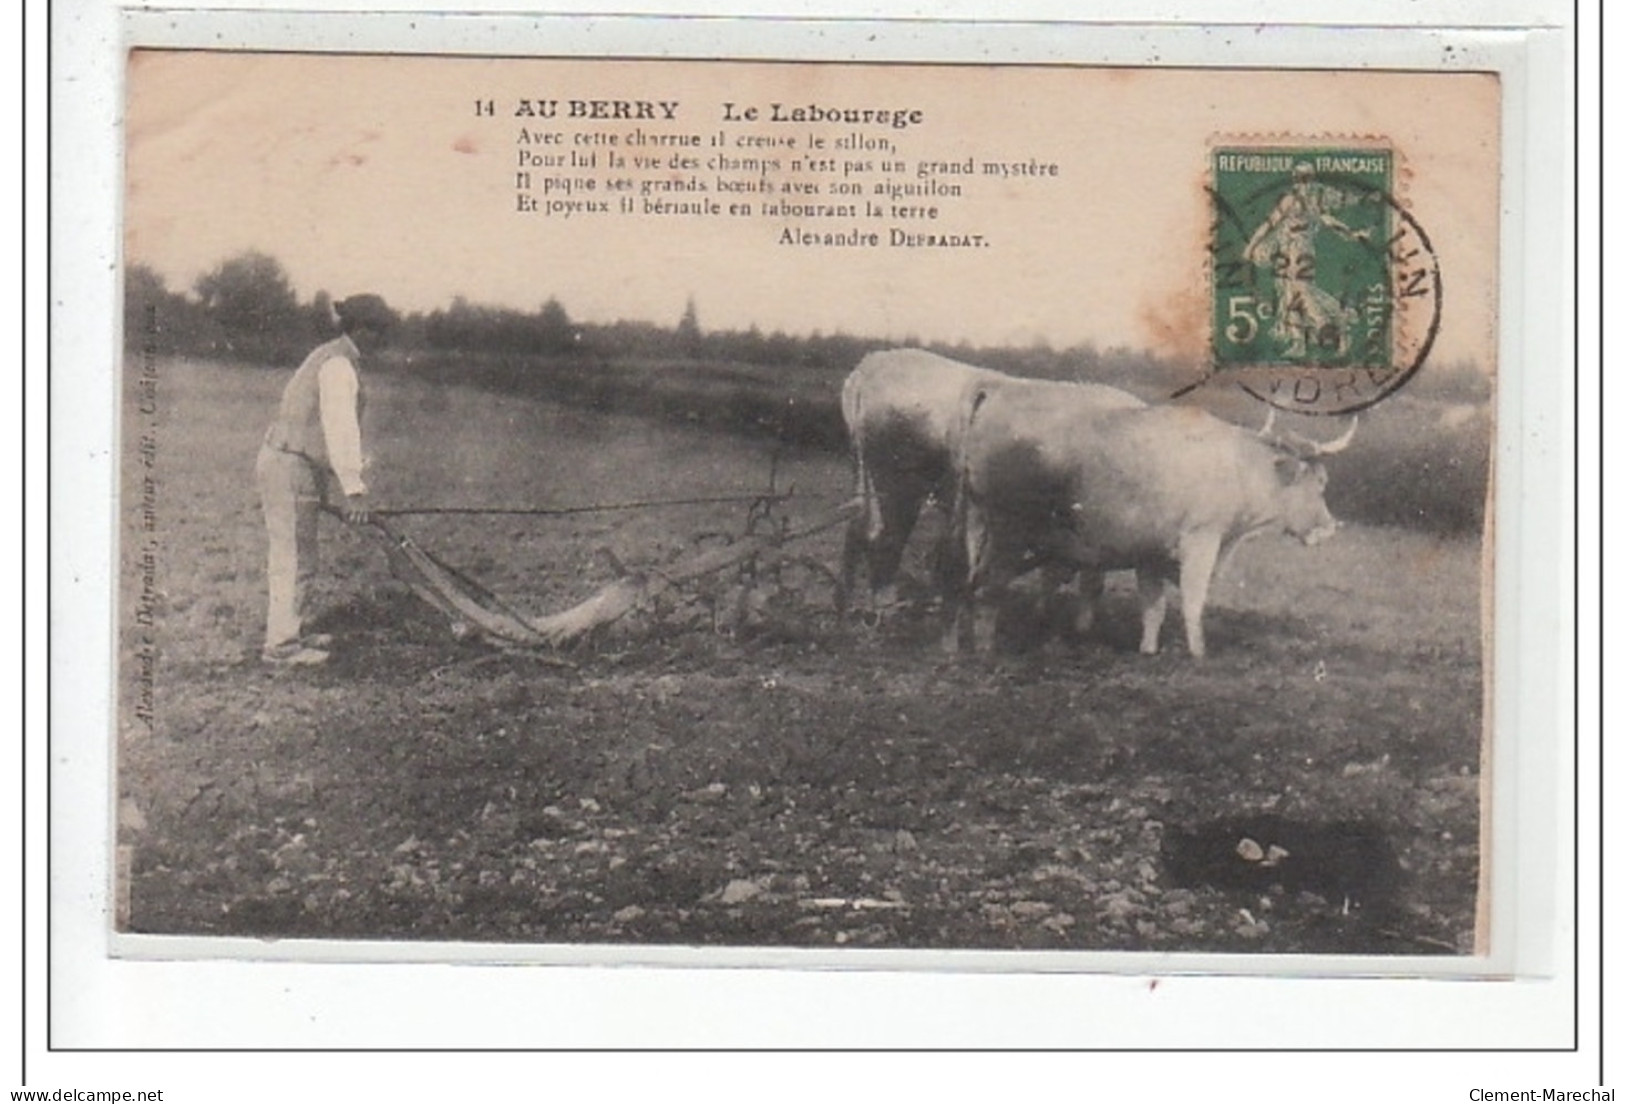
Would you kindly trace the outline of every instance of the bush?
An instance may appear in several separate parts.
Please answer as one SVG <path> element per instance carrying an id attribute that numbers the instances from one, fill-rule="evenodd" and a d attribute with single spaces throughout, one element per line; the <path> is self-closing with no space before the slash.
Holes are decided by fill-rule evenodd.
<path id="1" fill-rule="evenodd" d="M 1342 519 L 1444 534 L 1477 532 L 1484 524 L 1492 435 L 1487 405 L 1451 406 L 1396 396 L 1367 413 L 1353 447 L 1346 453 L 1327 461 L 1331 474 L 1326 498 L 1334 514 Z"/>

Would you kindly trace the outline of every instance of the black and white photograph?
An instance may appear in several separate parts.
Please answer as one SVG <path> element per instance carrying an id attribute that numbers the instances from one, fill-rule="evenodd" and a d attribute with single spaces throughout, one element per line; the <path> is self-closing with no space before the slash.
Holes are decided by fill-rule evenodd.
<path id="1" fill-rule="evenodd" d="M 1583 314 L 1596 288 L 1587 14 L 1547 1 L 1169 4 L 954 1 L 878 14 L 835 0 L 585 3 L 569 16 L 498 1 L 461 10 L 224 0 L 208 9 L 83 0 L 26 23 L 25 87 L 46 57 L 44 117 L 25 132 L 25 298 L 50 322 L 44 362 L 26 347 L 27 460 L 19 1088 L 78 1099 L 453 1099 L 473 1093 L 989 1097 L 1024 1086 L 1165 1099 L 1603 1099 L 1599 723 L 1588 705 L 1595 430 L 1607 422 Z"/>
<path id="2" fill-rule="evenodd" d="M 1494 73 L 385 56 L 153 49 L 130 51 L 125 83 L 118 534 L 115 950 L 164 954 L 165 937 L 452 943 L 548 948 L 806 948 L 828 952 L 984 951 L 1075 952 L 1471 958 L 1489 948 L 1485 785 L 1490 766 L 1501 87 Z"/>

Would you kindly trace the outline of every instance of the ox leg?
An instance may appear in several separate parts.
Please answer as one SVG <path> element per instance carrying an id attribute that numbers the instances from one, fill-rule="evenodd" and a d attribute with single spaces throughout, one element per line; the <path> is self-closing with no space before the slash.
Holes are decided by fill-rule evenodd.
<path id="1" fill-rule="evenodd" d="M 924 501 L 920 497 L 911 496 L 883 501 L 880 512 L 878 530 L 871 529 L 868 551 L 871 593 L 877 615 L 894 607 L 898 600 L 896 582 L 907 542 L 917 522 Z"/>
<path id="2" fill-rule="evenodd" d="M 1068 598 L 1063 592 L 1073 577 L 1075 570 L 1070 564 L 1048 560 L 1039 568 L 1040 582 L 1038 613 L 1038 624 L 1041 635 L 1040 642 L 1051 635 L 1066 632 L 1061 626 L 1063 614 L 1068 609 Z"/>
<path id="3" fill-rule="evenodd" d="M 864 511 L 847 525 L 843 544 L 840 575 L 836 590 L 837 608 L 844 613 L 853 603 L 860 563 L 864 566 L 867 577 L 870 610 L 877 620 L 896 603 L 895 580 L 899 570 L 905 545 L 916 523 L 922 502 L 917 497 L 901 495 L 894 490 L 864 486 Z"/>
<path id="4" fill-rule="evenodd" d="M 867 558 L 867 552 L 869 520 L 866 510 L 847 525 L 843 542 L 840 571 L 835 590 L 835 604 L 837 613 L 844 617 L 851 606 L 859 561 Z"/>
<path id="5" fill-rule="evenodd" d="M 954 532 L 955 521 L 950 515 L 934 552 L 932 564 L 932 582 L 936 593 L 946 598 L 968 573 L 965 544 Z"/>
<path id="6" fill-rule="evenodd" d="M 972 650 L 991 656 L 996 652 L 1000 611 L 1008 596 L 1007 578 L 995 571 L 989 573 L 979 592 L 973 591 L 969 603 Z"/>
<path id="7" fill-rule="evenodd" d="M 843 542 L 840 573 L 836 585 L 835 600 L 838 613 L 844 615 L 851 607 L 854 597 L 859 564 L 863 564 L 872 583 L 873 543 L 884 530 L 880 491 L 875 485 L 864 456 L 864 449 L 854 437 L 855 484 L 854 495 L 862 508 L 847 525 Z"/>
<path id="8" fill-rule="evenodd" d="M 974 544 L 969 543 L 971 570 L 967 573 L 966 597 L 970 615 L 971 640 L 973 649 L 987 656 L 995 655 L 1001 610 L 1008 599 L 1009 585 L 1017 573 L 1008 561 L 1008 557 L 995 539 L 985 514 L 977 512 L 974 525 L 967 521 L 967 533 L 974 533 Z"/>
<path id="9" fill-rule="evenodd" d="M 1087 567 L 1078 569 L 1078 605 L 1074 617 L 1072 629 L 1079 641 L 1087 636 L 1095 625 L 1103 599 L 1105 578 L 1103 572 Z"/>
<path id="10" fill-rule="evenodd" d="M 956 556 L 962 556 L 955 571 L 944 573 L 944 610 L 945 620 L 944 651 L 955 656 L 967 639 L 973 651 L 977 643 L 978 592 L 988 578 L 991 553 L 990 531 L 981 509 L 971 505 L 964 505 L 956 513 L 950 538 L 961 550 Z"/>
<path id="11" fill-rule="evenodd" d="M 1205 643 L 1202 620 L 1209 588 L 1219 556 L 1221 540 L 1217 533 L 1197 533 L 1187 536 L 1181 543 L 1180 560 L 1180 588 L 1187 640 L 1191 655 L 1196 658 L 1205 657 Z"/>
<path id="12" fill-rule="evenodd" d="M 1136 570 L 1137 587 L 1141 610 L 1142 633 L 1139 651 L 1146 655 L 1155 655 L 1159 651 L 1161 630 L 1166 614 L 1169 582 L 1160 566 L 1145 565 Z"/>

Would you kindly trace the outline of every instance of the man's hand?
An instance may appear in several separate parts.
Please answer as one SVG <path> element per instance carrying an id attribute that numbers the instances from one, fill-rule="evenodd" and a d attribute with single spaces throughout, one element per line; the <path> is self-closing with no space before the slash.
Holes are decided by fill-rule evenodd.
<path id="1" fill-rule="evenodd" d="M 370 520 L 370 513 L 367 496 L 363 493 L 345 495 L 341 508 L 341 512 L 345 521 L 354 525 L 360 525 L 367 524 Z"/>

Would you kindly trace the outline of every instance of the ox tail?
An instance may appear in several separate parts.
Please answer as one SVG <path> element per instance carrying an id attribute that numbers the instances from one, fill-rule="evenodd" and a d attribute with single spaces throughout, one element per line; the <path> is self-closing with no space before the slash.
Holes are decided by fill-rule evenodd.
<path id="1" fill-rule="evenodd" d="M 834 598 L 837 611 L 843 615 L 850 607 L 859 561 L 867 562 L 869 546 L 879 533 L 880 522 L 878 505 L 867 463 L 863 416 L 861 366 L 845 382 L 841 395 L 841 409 L 848 433 L 854 476 L 853 497 L 846 508 L 853 509 L 853 515 L 847 526 L 842 548 L 840 572 L 836 582 Z"/>
<path id="2" fill-rule="evenodd" d="M 981 409 L 988 397 L 992 385 L 984 381 L 979 381 L 970 387 L 959 406 L 955 420 L 949 431 L 948 449 L 952 465 L 952 513 L 957 517 L 961 511 L 969 485 L 969 453 L 968 444 L 973 426 Z"/>
<path id="3" fill-rule="evenodd" d="M 862 381 L 857 371 L 846 380 L 841 397 L 842 412 L 848 432 L 854 479 L 854 495 L 863 505 L 862 517 L 867 539 L 873 540 L 878 533 L 880 522 L 876 497 L 867 460 L 867 447 L 864 418 Z"/>
<path id="4" fill-rule="evenodd" d="M 978 381 L 969 387 L 959 406 L 948 443 L 951 462 L 952 499 L 950 504 L 948 537 L 943 544 L 943 562 L 939 564 L 939 580 L 953 605 L 963 600 L 966 588 L 972 584 L 971 576 L 975 557 L 968 545 L 970 537 L 968 524 L 971 493 L 970 451 L 969 444 L 974 424 L 994 385 L 985 381 Z"/>

